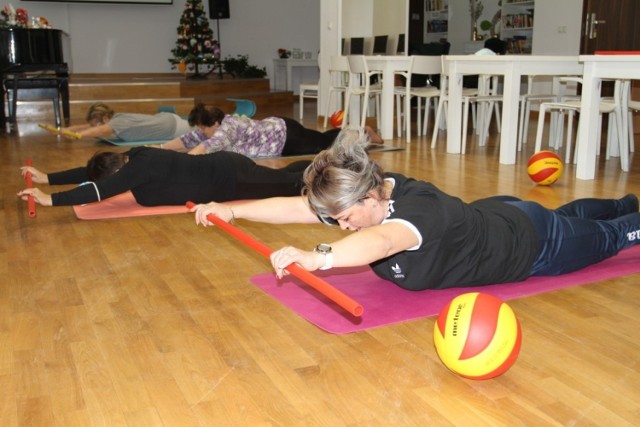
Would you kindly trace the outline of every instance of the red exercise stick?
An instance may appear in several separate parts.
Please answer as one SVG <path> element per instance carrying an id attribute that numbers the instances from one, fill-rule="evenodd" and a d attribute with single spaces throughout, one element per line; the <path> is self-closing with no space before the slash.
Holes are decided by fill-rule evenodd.
<path id="1" fill-rule="evenodd" d="M 36 216 L 36 212 L 35 201 L 33 195 L 29 195 L 28 198 L 28 203 L 29 215 L 30 217 L 34 217 Z M 25 177 L 27 188 L 32 188 L 32 174 L 28 171 L 25 175 Z M 26 166 L 32 166 L 32 161 L 31 159 L 27 159 L 26 164 Z"/>
<path id="2" fill-rule="evenodd" d="M 363 307 L 358 303 L 343 293 L 315 275 L 294 263 L 286 267 L 286 270 L 312 287 L 356 317 L 360 317 L 363 312 Z M 208 214 L 207 219 L 226 232 L 239 240 L 246 245 L 269 258 L 273 250 L 243 232 L 234 226 L 222 220 L 214 215 Z M 190 209 L 196 205 L 192 202 L 187 202 L 186 206 Z"/>

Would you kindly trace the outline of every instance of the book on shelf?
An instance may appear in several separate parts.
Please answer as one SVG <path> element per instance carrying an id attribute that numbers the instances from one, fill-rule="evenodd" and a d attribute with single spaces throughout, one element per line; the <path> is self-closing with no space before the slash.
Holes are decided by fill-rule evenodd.
<path id="1" fill-rule="evenodd" d="M 426 3 L 426 11 L 430 12 L 434 12 L 448 10 L 448 0 L 427 0 Z"/>

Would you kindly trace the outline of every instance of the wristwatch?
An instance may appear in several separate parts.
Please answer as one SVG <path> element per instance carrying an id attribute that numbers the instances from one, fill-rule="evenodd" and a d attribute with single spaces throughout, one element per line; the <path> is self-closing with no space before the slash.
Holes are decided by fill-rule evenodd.
<path id="1" fill-rule="evenodd" d="M 322 253 L 325 257 L 325 262 L 323 266 L 318 269 L 322 270 L 327 270 L 332 268 L 333 264 L 333 258 L 332 247 L 328 244 L 322 243 L 317 245 L 313 252 Z"/>

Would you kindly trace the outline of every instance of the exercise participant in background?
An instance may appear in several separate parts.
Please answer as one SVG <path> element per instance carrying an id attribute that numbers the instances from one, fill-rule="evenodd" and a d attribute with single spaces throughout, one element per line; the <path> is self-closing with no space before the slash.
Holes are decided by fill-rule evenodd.
<path id="1" fill-rule="evenodd" d="M 90 106 L 86 116 L 87 124 L 70 126 L 61 130 L 76 133 L 82 138 L 116 138 L 126 141 L 147 141 L 170 140 L 189 132 L 193 129 L 185 119 L 174 113 L 162 112 L 155 114 L 116 113 L 106 103 L 96 103 Z"/>
<path id="2" fill-rule="evenodd" d="M 575 271 L 613 256 L 623 249 L 640 243 L 640 216 L 637 197 L 631 194 L 619 199 L 580 199 L 554 210 L 547 209 L 537 203 L 520 200 L 514 197 L 497 197 L 466 203 L 441 191 L 432 184 L 393 173 L 384 173 L 381 167 L 366 155 L 363 133 L 343 131 L 331 148 L 317 155 L 305 172 L 303 196 L 268 199 L 229 207 L 213 203 L 194 207 L 197 223 L 209 225 L 206 215 L 213 214 L 227 221 L 232 217 L 271 223 L 326 223 L 357 232 L 333 243 L 318 245 L 315 251 L 286 246 L 272 253 L 271 262 L 279 278 L 286 274 L 285 267 L 295 262 L 310 271 L 335 267 L 370 265 L 377 275 L 406 289 L 415 290 L 484 285 L 520 281 L 532 276 L 558 275 Z"/>
<path id="3" fill-rule="evenodd" d="M 142 206 L 183 205 L 188 201 L 204 202 L 213 201 L 221 202 L 239 199 L 254 199 L 278 196 L 292 196 L 301 194 L 303 170 L 311 161 L 298 161 L 278 170 L 256 164 L 253 160 L 236 153 L 220 152 L 197 156 L 145 147 L 137 147 L 123 153 L 113 152 L 100 152 L 91 157 L 86 166 L 55 173 L 46 174 L 30 166 L 22 166 L 21 171 L 23 176 L 28 172 L 32 174 L 32 182 L 52 185 L 82 184 L 71 190 L 48 194 L 37 188 L 27 188 L 17 193 L 24 201 L 32 194 L 37 203 L 46 206 L 76 205 L 100 201 L 130 190 L 136 201 Z"/>
<path id="4" fill-rule="evenodd" d="M 332 145 L 340 129 L 334 129 L 324 132 L 320 132 L 303 126 L 295 120 L 282 117 L 270 117 L 260 120 L 254 120 L 248 117 L 233 115 L 225 115 L 220 109 L 199 103 L 190 113 L 188 121 L 191 126 L 198 127 L 193 131 L 185 134 L 167 143 L 163 144 L 160 148 L 182 151 L 187 151 L 191 154 L 201 154 L 224 150 L 236 152 L 253 158 L 260 157 L 289 156 L 316 154 Z M 372 129 L 366 127 L 372 143 L 382 143 L 381 139 Z"/>

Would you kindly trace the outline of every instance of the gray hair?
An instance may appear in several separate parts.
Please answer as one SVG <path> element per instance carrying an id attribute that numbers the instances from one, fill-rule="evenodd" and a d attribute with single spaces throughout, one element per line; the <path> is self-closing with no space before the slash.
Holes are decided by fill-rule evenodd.
<path id="1" fill-rule="evenodd" d="M 384 173 L 381 167 L 374 161 L 369 158 L 366 149 L 370 143 L 368 135 L 364 129 L 347 129 L 340 132 L 331 148 L 323 151 L 316 156 L 310 166 L 305 170 L 303 195 L 308 197 L 310 207 L 317 215 L 328 216 L 336 215 L 367 198 L 370 191 L 376 191 L 381 197 L 384 180 Z"/>

